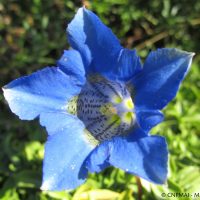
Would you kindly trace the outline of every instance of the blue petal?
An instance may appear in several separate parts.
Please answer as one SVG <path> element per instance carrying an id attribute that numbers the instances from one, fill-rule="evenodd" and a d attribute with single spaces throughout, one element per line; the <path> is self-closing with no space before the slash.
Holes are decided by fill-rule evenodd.
<path id="1" fill-rule="evenodd" d="M 111 79 L 117 80 L 115 79 L 117 79 L 121 81 L 127 81 L 131 79 L 135 75 L 142 70 L 141 62 L 139 57 L 137 55 L 136 50 L 121 49 L 117 62 L 116 66 L 111 66 L 114 67 L 110 70 L 109 75 L 107 72 L 106 76 L 107 76 Z"/>
<path id="2" fill-rule="evenodd" d="M 68 100 L 79 93 L 81 88 L 67 75 L 59 69 L 54 67 L 50 68 L 49 67 L 34 73 L 28 76 L 22 77 L 13 81 L 7 85 L 3 87 L 5 97 L 12 111 L 22 119 L 31 120 L 35 118 L 40 115 L 40 113 L 46 112 L 50 112 L 65 111 L 66 107 L 65 107 Z"/>
<path id="3" fill-rule="evenodd" d="M 66 51 L 66 49 L 63 54 L 59 60 L 58 60 L 57 64 L 60 69 L 68 75 L 75 79 L 79 84 L 83 85 L 85 82 L 85 71 L 83 63 L 81 56 L 78 51 L 74 50 L 70 50 Z"/>
<path id="4" fill-rule="evenodd" d="M 99 172 L 108 167 L 109 165 L 108 161 L 109 153 L 109 146 L 107 142 L 104 142 L 102 143 L 94 149 L 88 157 L 86 161 L 86 166 L 90 172 Z"/>
<path id="5" fill-rule="evenodd" d="M 120 44 L 116 37 L 109 28 L 105 26 L 97 16 L 92 12 L 84 8 L 80 8 L 77 13 L 75 17 L 72 21 L 68 26 L 67 30 L 69 42 L 73 48 L 79 51 L 83 58 L 87 74 L 88 73 L 99 73 L 110 79 L 115 80 L 126 81 L 132 78 L 137 72 L 141 70 L 141 65 L 139 57 L 136 54 L 136 50 L 132 51 L 127 49 L 123 49 Z"/>
<path id="6" fill-rule="evenodd" d="M 145 62 L 144 67 L 141 73 L 140 73 L 134 78 L 133 82 L 135 90 L 135 105 L 138 107 L 149 110 L 154 109 L 161 109 L 169 103 L 175 96 L 179 87 L 181 82 L 185 76 L 191 64 L 192 58 L 194 54 L 182 51 L 175 49 L 160 49 L 150 53 L 146 61 Z"/>
<path id="7" fill-rule="evenodd" d="M 133 130 L 126 136 L 127 139 L 132 141 L 136 141 L 144 137 L 150 136 L 148 135 L 150 134 L 144 131 L 144 130 L 139 127 L 137 126 L 139 125 L 135 125 Z"/>
<path id="8" fill-rule="evenodd" d="M 112 140 L 108 141 L 105 141 L 95 148 L 88 157 L 86 161 L 86 166 L 90 172 L 99 172 L 106 168 L 110 166 L 109 160 L 110 152 L 112 144 Z M 136 141 L 144 137 L 146 137 L 149 135 L 146 133 L 139 128 L 135 128 L 127 137 L 127 139 L 130 140 L 130 139 Z"/>
<path id="9" fill-rule="evenodd" d="M 165 183 L 167 176 L 167 169 L 168 153 L 167 146 L 166 142 L 164 138 L 159 136 L 151 136 L 147 137 L 144 137 L 138 140 L 137 141 L 121 137 L 114 138 L 110 144 L 110 152 L 109 163 L 114 166 L 122 169 L 128 172 L 145 179 L 149 181 L 157 184 L 161 184 Z"/>
<path id="10" fill-rule="evenodd" d="M 48 140 L 45 146 L 45 154 L 43 166 L 43 182 L 41 188 L 43 190 L 51 190 L 56 191 L 69 189 L 73 189 L 75 188 L 84 182 L 87 176 L 87 170 L 84 165 L 84 162 L 86 158 L 90 153 L 93 150 L 94 146 L 90 144 L 84 134 L 84 126 L 81 121 L 77 119 L 71 120 L 71 124 L 68 123 L 68 116 L 66 116 L 66 124 L 64 127 L 63 119 L 66 115 L 61 113 L 59 116 L 57 113 L 54 123 L 57 127 L 61 127 L 52 130 L 53 133 L 51 133 L 51 126 L 48 121 L 43 121 L 43 125 L 46 126 L 50 136 L 49 135 Z M 55 130 L 57 129 L 58 131 L 56 134 Z M 60 124 L 60 118 L 62 123 Z"/>
<path id="11" fill-rule="evenodd" d="M 72 47 L 80 52 L 83 58 L 84 63 L 87 68 L 87 72 L 99 72 L 99 71 L 103 72 L 107 71 L 110 67 L 115 66 L 117 58 L 119 53 L 122 48 L 118 40 L 109 28 L 105 26 L 97 16 L 92 12 L 84 8 L 80 8 L 72 21 L 68 26 L 67 30 L 69 43 Z"/>
<path id="12" fill-rule="evenodd" d="M 80 120 L 74 115 L 69 114 L 64 112 L 63 113 L 53 112 L 48 112 L 44 113 L 41 113 L 40 116 L 40 124 L 43 126 L 45 126 L 48 133 L 48 135 L 52 135 L 61 131 L 66 128 L 70 128 L 71 124 L 75 123 Z"/>
<path id="13" fill-rule="evenodd" d="M 162 113 L 160 111 L 156 110 L 141 110 L 136 112 L 137 122 L 139 125 L 144 131 L 149 132 L 151 128 L 152 128 L 158 124 L 163 121 L 164 117 Z"/>

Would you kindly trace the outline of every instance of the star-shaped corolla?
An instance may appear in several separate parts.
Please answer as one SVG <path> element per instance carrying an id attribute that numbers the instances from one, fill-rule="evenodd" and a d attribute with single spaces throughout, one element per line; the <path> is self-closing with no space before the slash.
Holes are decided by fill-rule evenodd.
<path id="1" fill-rule="evenodd" d="M 193 54 L 175 49 L 160 49 L 150 53 L 142 67 L 140 60 L 135 51 L 123 48 L 111 30 L 105 26 L 95 14 L 84 8 L 80 8 L 72 21 L 67 28 L 68 40 L 73 49 L 66 51 L 58 61 L 56 67 L 49 67 L 13 81 L 3 88 L 5 97 L 12 111 L 24 120 L 32 120 L 38 117 L 41 125 L 47 127 L 48 137 L 45 147 L 45 154 L 43 166 L 43 177 L 42 190 L 62 190 L 75 188 L 84 182 L 89 172 L 98 172 L 111 165 L 143 178 L 153 183 L 162 184 L 166 181 L 168 153 L 166 141 L 162 136 L 149 136 L 150 129 L 164 119 L 160 110 L 168 104 L 175 96 L 181 82 L 186 74 L 191 63 Z"/>

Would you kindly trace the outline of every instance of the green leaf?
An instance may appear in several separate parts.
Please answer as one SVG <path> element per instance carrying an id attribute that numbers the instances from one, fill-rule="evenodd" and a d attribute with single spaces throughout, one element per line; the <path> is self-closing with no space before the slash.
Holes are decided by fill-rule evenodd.
<path id="1" fill-rule="evenodd" d="M 75 198 L 73 198 L 73 200 L 77 199 L 78 200 L 118 200 L 118 199 L 120 195 L 119 193 L 109 190 L 105 189 L 96 189 L 94 190 L 90 190 L 86 192 L 81 193 Z"/>

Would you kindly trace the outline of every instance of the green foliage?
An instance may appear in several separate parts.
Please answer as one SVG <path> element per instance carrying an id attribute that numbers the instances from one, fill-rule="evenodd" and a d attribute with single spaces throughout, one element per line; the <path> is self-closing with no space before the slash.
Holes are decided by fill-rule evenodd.
<path id="1" fill-rule="evenodd" d="M 86 5 L 98 14 L 103 21 L 113 29 L 114 33 L 118 35 L 124 45 L 130 48 L 136 47 L 140 54 L 144 59 L 150 50 L 161 47 L 176 47 L 184 50 L 196 52 L 195 61 L 175 100 L 168 105 L 164 111 L 166 117 L 164 122 L 153 129 L 151 133 L 166 136 L 169 146 L 170 155 L 169 170 L 169 178 L 166 186 L 158 186 L 142 181 L 142 199 L 147 200 L 162 199 L 161 193 L 178 192 L 200 192 L 200 156 L 199 152 L 200 114 L 200 58 L 198 54 L 200 50 L 199 44 L 200 38 L 200 1 L 172 0 L 158 1 L 132 0 L 97 0 L 95 1 L 85 1 Z M 53 192 L 44 192 L 40 190 L 43 153 L 46 136 L 44 129 L 40 128 L 37 122 L 23 122 L 11 113 L 1 93 L 0 100 L 0 200 L 47 200 L 51 199 L 74 200 L 133 200 L 138 198 L 138 190 L 135 177 L 118 169 L 109 168 L 99 174 L 90 174 L 86 183 L 73 191 Z M 80 1 L 58 0 L 43 1 L 38 0 L 14 1 L 10 0 L 1 0 L 0 5 L 0 87 L 17 77 L 28 74 L 47 65 L 53 65 L 64 49 L 68 49 L 65 32 L 66 25 L 73 17 L 77 8 L 81 6 Z M 179 199 L 166 197 L 163 199 Z M 189 197 L 183 199 L 193 199 Z"/>

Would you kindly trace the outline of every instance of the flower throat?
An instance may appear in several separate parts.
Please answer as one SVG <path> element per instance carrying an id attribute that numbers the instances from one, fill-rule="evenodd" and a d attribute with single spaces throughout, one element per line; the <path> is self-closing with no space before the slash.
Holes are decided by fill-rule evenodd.
<path id="1" fill-rule="evenodd" d="M 67 111 L 71 114 L 76 115 L 85 125 L 87 132 L 97 140 L 100 142 L 102 141 L 111 139 L 114 136 L 125 134 L 132 128 L 135 123 L 134 105 L 132 101 L 131 97 L 126 85 L 121 83 L 108 80 L 100 76 L 91 76 L 86 82 L 78 96 L 74 97 L 68 102 L 67 107 Z"/>

